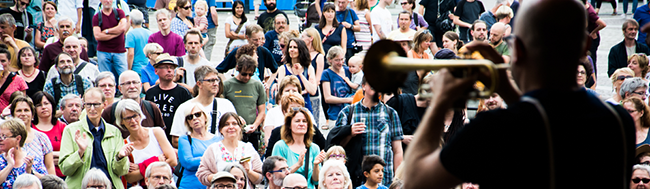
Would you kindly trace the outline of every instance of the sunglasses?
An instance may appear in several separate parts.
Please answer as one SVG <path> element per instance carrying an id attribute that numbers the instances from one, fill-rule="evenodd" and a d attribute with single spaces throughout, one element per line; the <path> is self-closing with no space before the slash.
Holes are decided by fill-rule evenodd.
<path id="1" fill-rule="evenodd" d="M 632 179 L 632 182 L 636 184 L 640 182 L 645 183 L 649 183 L 650 181 L 650 179 L 646 178 L 640 179 L 642 178 L 636 178 Z"/>
<path id="2" fill-rule="evenodd" d="M 253 76 L 255 74 L 253 73 L 244 73 L 240 72 L 239 74 L 245 77 Z"/>
<path id="3" fill-rule="evenodd" d="M 293 107 L 292 106 L 291 111 L 300 111 L 300 110 L 308 112 L 310 111 L 306 108 L 304 107 Z"/>
<path id="4" fill-rule="evenodd" d="M 408 2 L 401 2 L 400 5 L 404 5 L 408 4 Z"/>
<path id="5" fill-rule="evenodd" d="M 628 78 L 632 78 L 634 76 L 626 76 L 620 75 L 622 76 L 618 76 L 617 79 L 618 80 L 624 80 Z"/>
<path id="6" fill-rule="evenodd" d="M 202 116 L 202 113 L 201 112 L 197 112 L 186 116 L 185 119 L 188 121 L 190 121 L 194 119 L 194 118 L 198 118 Z"/>
<path id="7" fill-rule="evenodd" d="M 186 10 L 191 9 L 191 6 L 187 6 L 183 7 L 179 7 Z"/>

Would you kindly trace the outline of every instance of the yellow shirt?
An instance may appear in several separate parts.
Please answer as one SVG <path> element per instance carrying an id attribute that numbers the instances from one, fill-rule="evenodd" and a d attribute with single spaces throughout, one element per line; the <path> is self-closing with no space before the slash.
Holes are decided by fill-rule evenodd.
<path id="1" fill-rule="evenodd" d="M 14 39 L 16 44 L 18 48 L 18 50 L 14 50 L 12 46 L 7 44 L 6 44 L 10 53 L 10 68 L 6 68 L 4 69 L 8 69 L 11 71 L 18 71 L 18 64 L 17 66 L 18 58 L 17 51 L 18 51 L 24 47 L 26 47 L 30 46 L 28 42 L 18 39 Z"/>

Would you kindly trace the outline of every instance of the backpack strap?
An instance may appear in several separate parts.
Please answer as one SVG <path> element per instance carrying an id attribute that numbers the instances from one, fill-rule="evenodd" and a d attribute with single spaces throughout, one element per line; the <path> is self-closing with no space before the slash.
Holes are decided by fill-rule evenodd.
<path id="1" fill-rule="evenodd" d="M 83 97 L 85 91 L 84 89 L 83 82 L 83 78 L 79 75 L 75 74 L 74 76 L 75 78 L 75 82 L 77 90 L 77 92 L 81 95 L 79 96 Z"/>
<path id="2" fill-rule="evenodd" d="M 214 133 L 218 133 L 216 131 L 217 119 L 216 121 L 217 117 L 217 100 L 215 97 L 213 100 L 213 107 L 211 115 L 212 117 L 211 131 Z"/>
<path id="3" fill-rule="evenodd" d="M 419 27 L 420 26 L 419 22 L 419 18 L 417 17 L 419 17 L 417 13 L 414 12 L 413 15 L 413 17 L 416 27 Z"/>
<path id="4" fill-rule="evenodd" d="M 112 105 L 111 110 L 111 112 L 109 116 L 109 120 L 108 120 L 110 124 L 115 124 L 116 119 L 115 116 L 116 107 L 118 102 L 114 102 Z"/>
<path id="5" fill-rule="evenodd" d="M 154 115 L 154 111 L 150 101 L 143 99 L 141 101 L 143 106 L 148 113 L 151 119 L 153 120 Z"/>
<path id="6" fill-rule="evenodd" d="M 61 94 L 60 83 L 56 83 L 57 77 L 53 78 L 52 77 L 51 81 L 53 89 L 54 95 L 54 101 L 55 107 L 58 107 L 58 103 L 61 98 Z"/>
<path id="7" fill-rule="evenodd" d="M 78 66 L 74 72 L 74 74 L 79 74 L 87 64 L 87 62 L 83 61 L 85 62 L 83 62 Z"/>
<path id="8" fill-rule="evenodd" d="M 101 12 L 101 8 L 100 6 L 98 13 L 96 14 L 100 14 L 98 16 L 98 26 L 101 28 L 103 21 L 102 19 L 103 15 L 102 10 Z M 119 13 L 118 13 L 116 8 L 113 8 L 113 12 L 115 16 L 117 21 L 119 22 L 120 18 L 119 20 Z M 118 4 L 116 5 L 120 6 L 119 1 L 120 0 L 118 0 Z M 101 4 L 100 5 L 101 7 Z"/>
<path id="9" fill-rule="evenodd" d="M 178 67 L 184 67 L 184 61 L 182 56 L 178 56 L 177 59 Z M 182 83 L 187 83 L 186 75 L 181 78 L 182 79 Z"/>

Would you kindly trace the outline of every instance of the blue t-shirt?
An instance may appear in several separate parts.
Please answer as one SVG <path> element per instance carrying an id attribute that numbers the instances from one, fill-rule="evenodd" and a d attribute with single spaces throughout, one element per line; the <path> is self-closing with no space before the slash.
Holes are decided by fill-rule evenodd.
<path id="1" fill-rule="evenodd" d="M 350 97 L 354 94 L 350 86 L 336 73 L 330 69 L 328 69 L 323 71 L 321 78 L 321 82 L 330 82 L 330 91 L 332 96 L 341 98 L 345 98 Z M 332 120 L 336 120 L 337 117 L 342 108 L 350 104 L 329 104 L 329 107 L 327 113 L 329 117 L 328 119 Z M 351 73 L 348 67 L 344 66 L 345 73 L 346 77 L 351 78 Z"/>
<path id="2" fill-rule="evenodd" d="M 215 136 L 210 139 L 205 141 L 193 138 L 191 145 L 189 142 L 188 137 L 189 136 L 185 135 L 180 137 L 178 143 L 179 147 L 178 150 L 179 162 L 184 169 L 182 178 L 179 189 L 201 188 L 205 188 L 198 179 L 195 174 L 200 164 L 202 156 L 209 146 L 224 139 L 220 136 Z"/>
<path id="3" fill-rule="evenodd" d="M 133 29 L 126 34 L 125 44 L 126 48 L 134 48 L 134 54 L 133 65 L 132 70 L 137 72 L 142 75 L 141 68 L 148 64 L 149 64 L 149 60 L 146 56 L 143 51 L 144 46 L 148 43 L 149 36 L 153 33 L 147 29 L 141 28 Z"/>
<path id="4" fill-rule="evenodd" d="M 378 184 L 378 185 L 377 189 L 387 189 L 389 188 L 381 184 Z M 359 186 L 355 189 L 370 189 L 364 185 L 360 185 L 362 186 Z"/>
<path id="5" fill-rule="evenodd" d="M 271 53 L 273 57 L 276 62 L 281 62 L 282 56 L 283 54 L 282 49 L 279 43 L 278 33 L 274 30 L 271 30 L 265 33 L 265 42 L 263 46 L 267 48 Z"/>
<path id="6" fill-rule="evenodd" d="M 140 71 L 142 72 L 140 73 L 141 77 L 142 83 L 149 83 L 151 87 L 152 86 L 155 85 L 155 84 L 159 78 L 159 76 L 155 74 L 155 69 L 151 64 L 147 63 Z"/>
<path id="7" fill-rule="evenodd" d="M 346 15 L 347 11 L 336 11 L 336 18 L 339 23 L 344 21 L 349 23 L 354 26 L 354 22 L 359 20 L 358 16 L 354 10 L 348 8 L 349 12 L 346 19 Z M 352 44 L 355 40 L 354 33 L 351 29 L 346 28 L 347 40 L 347 48 L 352 48 Z"/>

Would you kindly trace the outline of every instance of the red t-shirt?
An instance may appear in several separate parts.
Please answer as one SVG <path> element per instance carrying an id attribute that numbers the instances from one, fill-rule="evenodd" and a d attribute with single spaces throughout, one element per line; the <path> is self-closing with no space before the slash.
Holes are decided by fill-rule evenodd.
<path id="1" fill-rule="evenodd" d="M 61 141 L 62 136 L 64 129 L 66 126 L 66 124 L 60 121 L 56 121 L 58 122 L 53 126 L 53 128 L 48 131 L 44 131 L 39 129 L 34 125 L 32 123 L 32 128 L 43 133 L 48 136 L 48 137 L 51 142 L 53 149 L 53 151 L 60 151 Z M 58 166 L 59 165 L 55 165 L 56 172 L 57 176 L 61 177 L 64 176 Z"/>
<path id="2" fill-rule="evenodd" d="M 121 33 L 120 35 L 109 40 L 105 41 L 98 41 L 97 50 L 99 51 L 113 53 L 122 53 L 126 52 L 125 44 L 125 40 L 124 33 Z M 117 26 L 119 24 L 119 20 L 115 19 L 115 11 L 111 11 L 110 15 L 106 15 L 100 10 L 98 11 L 101 13 L 93 15 L 92 23 L 93 27 L 98 26 L 101 28 L 101 31 Z M 126 17 L 124 13 L 121 9 L 113 9 L 117 11 L 120 20 Z M 100 27 L 98 15 L 102 15 L 102 24 Z"/>

